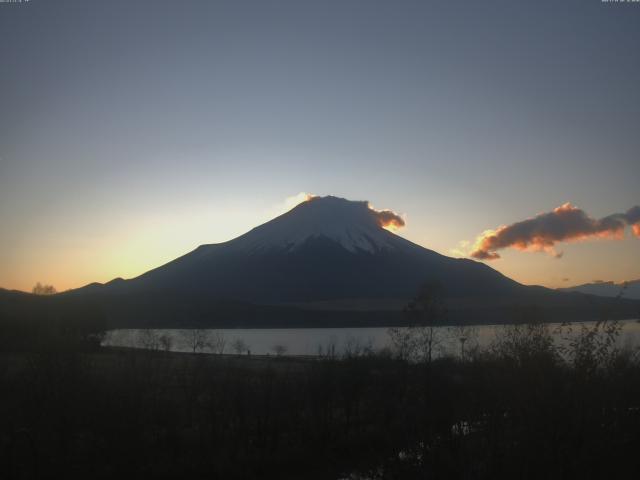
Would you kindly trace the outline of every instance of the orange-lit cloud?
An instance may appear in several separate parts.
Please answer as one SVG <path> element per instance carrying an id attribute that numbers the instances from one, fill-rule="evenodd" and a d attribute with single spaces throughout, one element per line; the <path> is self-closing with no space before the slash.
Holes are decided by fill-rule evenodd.
<path id="1" fill-rule="evenodd" d="M 565 242 L 578 241 L 596 238 L 622 239 L 626 226 L 631 226 L 635 235 L 640 237 L 640 206 L 636 206 L 624 213 L 616 213 L 600 219 L 591 218 L 582 210 L 568 203 L 566 203 L 550 212 L 540 214 L 532 218 L 492 230 L 485 231 L 477 239 L 469 256 L 483 260 L 491 260 L 500 258 L 497 250 L 508 248 L 514 248 L 521 251 L 530 251 L 545 252 L 558 258 L 562 257 L 562 252 L 556 252 L 555 247 L 556 242 Z"/>
<path id="2" fill-rule="evenodd" d="M 396 230 L 405 226 L 406 224 L 405 220 L 398 214 L 390 210 L 377 210 L 370 205 L 368 205 L 369 208 L 377 222 L 379 226 L 392 231 Z"/>

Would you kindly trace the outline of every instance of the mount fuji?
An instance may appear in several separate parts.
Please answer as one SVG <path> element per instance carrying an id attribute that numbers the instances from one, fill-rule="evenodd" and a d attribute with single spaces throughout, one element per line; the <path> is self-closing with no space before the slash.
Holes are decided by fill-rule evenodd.
<path id="1" fill-rule="evenodd" d="M 375 324 L 400 322 L 400 310 L 424 282 L 439 282 L 455 317 L 473 308 L 476 320 L 486 317 L 499 322 L 497 310 L 513 311 L 514 305 L 549 304 L 575 304 L 577 294 L 564 294 L 539 287 L 524 286 L 477 261 L 447 257 L 413 243 L 382 227 L 392 212 L 373 210 L 366 201 L 354 201 L 328 196 L 311 198 L 284 214 L 228 242 L 204 245 L 181 257 L 130 280 L 117 279 L 105 284 L 92 284 L 65 294 L 96 298 L 104 305 L 109 317 L 119 324 L 137 322 L 170 325 L 194 322 L 230 326 L 278 325 Z"/>

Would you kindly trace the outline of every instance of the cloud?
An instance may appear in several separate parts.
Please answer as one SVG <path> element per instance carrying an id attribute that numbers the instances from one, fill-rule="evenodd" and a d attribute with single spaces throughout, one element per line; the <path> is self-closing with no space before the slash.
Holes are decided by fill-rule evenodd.
<path id="1" fill-rule="evenodd" d="M 320 197 L 306 192 L 299 192 L 299 193 L 285 198 L 283 201 L 271 206 L 263 212 L 265 220 L 269 220 L 289 211 L 298 205 L 305 202 L 310 201 Z"/>
<path id="2" fill-rule="evenodd" d="M 387 209 L 383 210 L 377 210 L 367 203 L 369 209 L 372 214 L 377 221 L 378 225 L 389 230 L 396 230 L 405 226 L 406 224 L 405 220 L 398 214 L 392 211 Z"/>
<path id="3" fill-rule="evenodd" d="M 285 212 L 300 204 L 314 199 L 319 197 L 310 193 L 304 192 L 299 192 L 297 195 L 290 196 L 285 199 L 284 204 Z"/>
<path id="4" fill-rule="evenodd" d="M 469 253 L 469 247 L 471 246 L 471 242 L 467 241 L 468 240 L 463 240 L 458 243 L 458 247 L 449 249 L 450 254 L 454 255 L 458 257 L 466 257 Z"/>
<path id="5" fill-rule="evenodd" d="M 568 242 L 599 238 L 620 239 L 624 238 L 624 231 L 627 226 L 631 226 L 633 233 L 640 238 L 640 206 L 635 206 L 624 213 L 617 213 L 598 219 L 591 218 L 582 210 L 568 202 L 552 211 L 538 215 L 532 218 L 506 226 L 501 226 L 494 230 L 486 230 L 476 240 L 470 256 L 482 260 L 493 260 L 501 257 L 496 251 L 507 248 L 514 248 L 521 251 L 530 251 L 545 252 L 558 258 L 562 257 L 562 252 L 557 252 L 554 245 L 558 242 Z"/>

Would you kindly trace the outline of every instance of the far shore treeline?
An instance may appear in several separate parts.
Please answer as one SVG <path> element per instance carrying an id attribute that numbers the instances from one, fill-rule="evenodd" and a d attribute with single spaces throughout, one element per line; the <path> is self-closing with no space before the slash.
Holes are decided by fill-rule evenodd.
<path id="1" fill-rule="evenodd" d="M 195 294 L 189 296 L 154 293 L 141 295 L 55 294 L 52 286 L 40 285 L 33 288 L 38 294 L 0 290 L 0 348 L 20 350 L 37 348 L 46 343 L 53 345 L 68 343 L 92 349 L 97 347 L 105 331 L 120 328 L 293 328 L 388 327 L 408 325 L 416 322 L 415 317 L 407 314 L 408 300 L 395 309 L 373 309 L 323 308 L 307 305 L 261 305 L 225 300 L 216 301 L 206 296 Z M 621 298 L 607 298 L 577 293 L 564 293 L 560 295 L 549 295 L 547 289 L 541 289 L 524 298 L 511 299 L 505 298 L 447 298 L 442 290 L 438 295 L 442 302 L 443 313 L 428 321 L 435 325 L 519 324 L 534 321 L 552 323 L 590 321 L 637 318 L 640 314 L 640 301 Z"/>

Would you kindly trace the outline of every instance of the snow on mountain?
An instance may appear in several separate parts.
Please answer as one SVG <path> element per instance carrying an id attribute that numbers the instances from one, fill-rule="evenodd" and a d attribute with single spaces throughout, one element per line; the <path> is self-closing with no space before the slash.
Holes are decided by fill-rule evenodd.
<path id="1" fill-rule="evenodd" d="M 297 206 L 288 212 L 266 223 L 227 243 L 235 251 L 249 254 L 274 250 L 295 251 L 313 239 L 327 239 L 337 243 L 352 253 L 365 252 L 374 253 L 386 250 L 393 250 L 406 247 L 407 242 L 381 227 L 375 211 L 371 209 L 367 201 L 353 201 L 331 196 L 315 197 Z M 216 247 L 214 245 L 204 247 Z"/>

